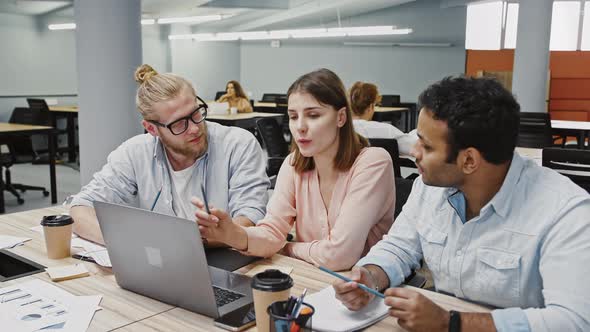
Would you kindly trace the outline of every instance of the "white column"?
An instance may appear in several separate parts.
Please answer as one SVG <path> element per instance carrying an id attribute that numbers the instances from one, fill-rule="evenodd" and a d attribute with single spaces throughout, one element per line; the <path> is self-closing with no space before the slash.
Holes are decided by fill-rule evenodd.
<path id="1" fill-rule="evenodd" d="M 141 0 L 74 0 L 76 30 L 77 73 L 79 102 L 79 132 L 81 185 L 87 184 L 95 173 L 105 164 L 108 154 L 128 138 L 143 132 L 140 121 L 141 118 L 135 107 L 135 96 L 137 85 L 134 80 L 134 71 L 141 64 L 142 58 L 141 25 Z"/>
<path id="2" fill-rule="evenodd" d="M 519 0 L 519 8 L 517 38 L 514 60 L 513 79 L 512 90 L 521 106 L 521 112 L 546 112 L 547 86 L 549 55 L 549 49 L 553 0 Z"/>

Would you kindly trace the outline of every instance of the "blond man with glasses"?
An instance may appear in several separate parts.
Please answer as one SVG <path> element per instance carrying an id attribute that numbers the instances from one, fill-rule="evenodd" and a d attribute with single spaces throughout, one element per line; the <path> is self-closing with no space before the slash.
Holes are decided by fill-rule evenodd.
<path id="1" fill-rule="evenodd" d="M 93 206 L 93 201 L 104 201 L 142 208 L 195 221 L 195 207 L 189 202 L 192 196 L 201 197 L 200 187 L 204 187 L 211 205 L 229 211 L 233 222 L 245 226 L 251 226 L 264 217 L 270 183 L 265 172 L 265 162 L 261 148 L 253 135 L 247 131 L 236 127 L 227 127 L 206 121 L 208 105 L 197 95 L 191 83 L 181 77 L 168 73 L 160 74 L 148 65 L 141 65 L 134 75 L 139 85 L 136 97 L 137 108 L 143 117 L 142 123 L 147 133 L 130 138 L 109 155 L 107 163 L 79 193 L 73 197 L 70 212 L 75 221 L 74 232 L 80 236 L 98 243 L 104 243 Z"/>

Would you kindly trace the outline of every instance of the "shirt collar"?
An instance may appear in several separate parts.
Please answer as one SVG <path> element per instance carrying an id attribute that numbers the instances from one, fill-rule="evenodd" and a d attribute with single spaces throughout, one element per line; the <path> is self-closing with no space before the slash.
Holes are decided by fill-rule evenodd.
<path id="1" fill-rule="evenodd" d="M 491 207 L 497 214 L 503 218 L 505 218 L 509 211 L 513 202 L 512 195 L 520 179 L 521 174 L 524 167 L 524 160 L 518 153 L 514 152 L 510 166 L 500 189 L 488 203 L 481 209 L 480 214 L 481 215 Z M 466 208 L 465 199 L 463 193 L 454 188 L 448 188 L 445 193 L 448 203 L 455 209 L 464 224 L 466 222 L 465 209 Z"/>
<path id="2" fill-rule="evenodd" d="M 524 168 L 524 159 L 516 152 L 514 152 L 510 166 L 506 176 L 500 189 L 487 205 L 491 205 L 497 214 L 504 218 L 508 213 L 514 200 L 512 198 L 515 189 L 520 181 L 521 175 Z"/>

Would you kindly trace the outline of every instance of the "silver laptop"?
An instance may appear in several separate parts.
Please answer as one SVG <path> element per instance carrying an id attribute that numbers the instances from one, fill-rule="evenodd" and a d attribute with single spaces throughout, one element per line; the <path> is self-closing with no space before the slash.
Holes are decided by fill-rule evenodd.
<path id="1" fill-rule="evenodd" d="M 117 283 L 123 288 L 185 309 L 216 318 L 252 303 L 251 278 L 208 266 L 197 222 L 135 208 L 95 201 L 95 209 L 112 264 Z"/>

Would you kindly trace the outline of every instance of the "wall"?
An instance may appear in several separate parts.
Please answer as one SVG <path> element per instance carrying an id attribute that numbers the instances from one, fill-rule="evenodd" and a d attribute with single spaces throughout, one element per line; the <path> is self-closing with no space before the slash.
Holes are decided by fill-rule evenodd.
<path id="1" fill-rule="evenodd" d="M 0 55 L 0 121 L 7 121 L 14 107 L 27 107 L 26 96 L 34 95 L 56 99 L 59 104 L 77 104 L 76 57 L 74 31 L 49 31 L 44 19 L 38 19 L 28 16 L 0 14 L 0 44 L 2 48 Z M 163 34 L 157 26 L 144 26 L 142 30 L 143 54 L 144 62 L 153 63 L 156 68 L 169 68 L 168 42 L 167 38 L 168 34 Z"/>
<path id="2" fill-rule="evenodd" d="M 419 93 L 429 84 L 451 74 L 460 74 L 464 72 L 465 56 L 464 48 L 466 7 L 460 7 L 441 9 L 439 1 L 420 0 L 415 2 L 343 20 L 342 26 L 383 25 L 395 25 L 399 27 L 411 27 L 415 32 L 407 36 L 398 36 L 391 40 L 398 42 L 451 42 L 455 46 L 447 48 L 376 47 L 360 46 L 345 46 L 342 39 L 336 42 L 328 40 L 303 42 L 284 39 L 280 48 L 271 48 L 268 42 L 242 42 L 241 53 L 241 82 L 245 89 L 252 92 L 254 99 L 260 99 L 263 93 L 268 92 L 284 93 L 295 79 L 302 74 L 321 67 L 326 67 L 335 71 L 343 80 L 347 87 L 358 80 L 370 81 L 378 85 L 382 94 L 400 94 L 402 101 L 415 101 Z M 335 22 L 327 25 L 332 27 Z"/>
<path id="3" fill-rule="evenodd" d="M 172 40 L 170 45 L 172 64 L 172 72 L 186 78 L 193 83 L 198 95 L 206 101 L 213 100 L 217 91 L 225 90 L 226 81 L 240 79 L 240 46 L 238 42 L 202 42 L 183 40 Z M 174 26 L 171 33 L 176 34 L 182 34 L 194 32 L 185 27 L 178 26 Z"/>
<path id="4" fill-rule="evenodd" d="M 58 94 L 64 95 L 75 94 L 76 89 L 74 39 L 69 33 L 53 33 L 46 29 L 41 29 L 33 17 L 13 15 L 0 14 L 0 43 L 3 47 L 0 53 L 0 121 L 7 121 L 13 108 L 17 106 L 27 106 L 25 97 L 6 98 L 6 96 L 35 95 Z"/>

